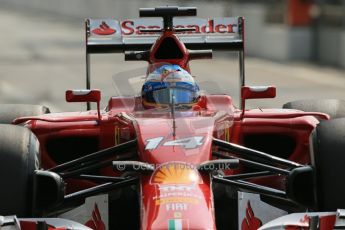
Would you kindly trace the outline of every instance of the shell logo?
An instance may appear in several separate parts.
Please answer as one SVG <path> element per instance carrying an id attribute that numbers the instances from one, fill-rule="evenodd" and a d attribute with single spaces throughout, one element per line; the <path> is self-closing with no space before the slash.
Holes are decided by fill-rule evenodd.
<path id="1" fill-rule="evenodd" d="M 169 162 L 169 163 L 161 165 L 153 174 L 151 178 L 151 184 L 167 185 L 178 184 L 189 185 L 200 184 L 202 181 L 199 173 L 195 168 L 193 165 L 188 164 L 180 162 Z"/>

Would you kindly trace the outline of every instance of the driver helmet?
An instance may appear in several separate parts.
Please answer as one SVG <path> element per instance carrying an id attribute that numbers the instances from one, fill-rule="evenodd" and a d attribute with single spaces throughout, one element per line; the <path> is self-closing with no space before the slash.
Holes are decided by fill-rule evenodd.
<path id="1" fill-rule="evenodd" d="M 168 64 L 159 67 L 149 74 L 142 88 L 142 100 L 144 108 L 148 109 L 153 108 L 166 107 L 173 103 L 176 105 L 192 106 L 198 101 L 199 97 L 199 87 L 196 83 L 193 77 L 185 70 L 178 65 Z"/>

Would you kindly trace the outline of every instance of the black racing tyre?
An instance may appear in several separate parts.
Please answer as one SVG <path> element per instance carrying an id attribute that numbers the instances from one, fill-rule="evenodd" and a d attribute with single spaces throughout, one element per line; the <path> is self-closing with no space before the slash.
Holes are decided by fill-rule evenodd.
<path id="1" fill-rule="evenodd" d="M 336 119 L 321 122 L 312 133 L 311 138 L 312 141 L 311 158 L 316 170 L 316 184 L 317 206 L 318 211 L 334 211 L 340 208 L 345 209 L 345 200 L 344 196 L 345 192 L 345 178 L 344 180 L 345 172 L 345 118 Z"/>
<path id="2" fill-rule="evenodd" d="M 0 191 L 0 215 L 16 215 L 20 217 L 30 217 L 32 213 L 32 199 L 33 173 L 39 166 L 39 144 L 35 135 L 28 128 L 13 125 L 1 124 L 0 127 L 0 182 L 1 186 Z"/>
<path id="3" fill-rule="evenodd" d="M 11 124 L 13 120 L 19 117 L 34 116 L 50 113 L 50 112 L 49 108 L 44 106 L 39 105 L 35 105 L 15 104 L 0 104 L 0 124 Z"/>
<path id="4" fill-rule="evenodd" d="M 345 100 L 331 99 L 311 99 L 309 100 L 300 100 L 286 103 L 283 106 L 284 109 L 292 109 L 301 110 L 307 112 L 320 112 L 328 114 L 333 119 L 338 118 L 345 117 Z"/>

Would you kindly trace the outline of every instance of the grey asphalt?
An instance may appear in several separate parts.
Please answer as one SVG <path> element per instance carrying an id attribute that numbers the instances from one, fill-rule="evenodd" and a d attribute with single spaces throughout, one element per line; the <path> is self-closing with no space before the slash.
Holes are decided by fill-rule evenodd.
<path id="1" fill-rule="evenodd" d="M 79 103 L 66 103 L 64 99 L 65 90 L 85 88 L 85 61 L 83 21 L 73 23 L 63 17 L 25 13 L 11 9 L 4 9 L 0 7 L 0 103 L 42 104 L 49 106 L 54 112 L 83 110 L 85 106 Z M 303 63 L 280 63 L 250 57 L 246 58 L 246 76 L 248 85 L 277 85 L 277 99 L 254 100 L 249 103 L 249 107 L 281 107 L 283 103 L 293 100 L 309 98 L 334 98 L 345 99 L 345 71 L 343 70 Z M 102 106 L 106 105 L 107 100 L 111 95 L 124 94 L 131 92 L 125 85 L 134 85 L 134 92 L 138 94 L 147 63 L 141 62 L 124 62 L 123 54 L 92 55 L 92 87 L 102 89 Z M 203 89 L 209 93 L 221 92 L 231 94 L 236 102 L 238 98 L 238 63 L 235 55 L 217 53 L 214 60 L 193 61 L 190 68 Z M 115 85 L 113 79 L 117 79 Z"/>

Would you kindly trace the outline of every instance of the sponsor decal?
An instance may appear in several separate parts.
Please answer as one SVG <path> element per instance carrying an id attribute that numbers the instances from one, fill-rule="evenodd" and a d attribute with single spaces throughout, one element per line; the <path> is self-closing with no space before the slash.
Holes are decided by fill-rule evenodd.
<path id="1" fill-rule="evenodd" d="M 255 215 L 250 204 L 250 201 L 248 201 L 247 204 L 246 212 L 246 216 L 243 220 L 241 225 L 241 229 L 244 230 L 257 230 L 262 224 L 261 220 L 256 217 L 255 216 Z"/>
<path id="2" fill-rule="evenodd" d="M 198 204 L 200 203 L 198 198 L 188 197 L 164 197 L 166 198 L 161 198 L 156 200 L 156 205 L 160 205 L 170 203 L 184 203 L 184 204 L 188 203 L 193 204 Z"/>
<path id="3" fill-rule="evenodd" d="M 92 34 L 104 36 L 105 35 L 115 35 L 119 36 L 120 34 L 124 36 L 155 36 L 158 34 L 155 32 L 142 32 L 142 30 L 148 29 L 157 31 L 162 30 L 162 24 L 163 24 L 161 19 L 155 19 L 142 18 L 138 19 L 130 19 L 121 21 L 109 19 L 110 20 L 100 20 L 90 19 L 91 25 L 91 30 Z M 198 18 L 188 19 L 183 19 L 175 18 L 174 21 L 174 28 L 179 29 L 194 29 L 194 31 L 179 32 L 179 34 L 186 34 L 197 35 L 206 34 L 219 35 L 223 36 L 238 33 L 238 18 L 224 18 L 202 19 Z"/>
<path id="4" fill-rule="evenodd" d="M 215 21 L 213 18 L 208 20 L 202 20 L 198 21 L 194 24 L 179 24 L 174 22 L 175 26 L 173 27 L 177 29 L 190 28 L 194 29 L 194 31 L 182 32 L 178 34 L 204 34 L 206 33 L 217 34 L 235 33 L 235 29 L 237 29 L 237 24 L 233 23 L 228 23 L 225 21 Z M 123 35 L 134 35 L 155 34 L 151 32 L 142 32 L 139 30 L 147 29 L 151 29 L 158 30 L 162 29 L 161 23 L 154 25 L 147 25 L 141 24 L 134 20 L 125 20 L 120 23 L 121 29 Z"/>
<path id="5" fill-rule="evenodd" d="M 116 30 L 115 29 L 110 27 L 105 21 L 102 21 L 98 28 L 93 29 L 92 32 L 93 33 L 99 35 L 110 35 L 116 33 Z"/>
<path id="6" fill-rule="evenodd" d="M 108 195 L 104 193 L 103 195 L 99 195 L 91 197 L 86 198 L 84 204 L 66 212 L 58 216 L 58 218 L 68 219 L 76 222 L 81 223 L 95 230 L 108 230 L 109 228 L 108 224 L 109 216 Z"/>
<path id="7" fill-rule="evenodd" d="M 96 203 L 94 205 L 94 210 L 92 212 L 92 218 L 85 223 L 85 226 L 89 227 L 94 230 L 105 230 L 106 228 L 106 227 L 101 217 L 101 216 L 100 212 Z"/>
<path id="8" fill-rule="evenodd" d="M 239 229 L 244 230 L 251 230 L 257 229 L 261 226 L 271 221 L 287 214 L 287 212 L 283 210 L 279 209 L 264 202 L 260 200 L 260 195 L 256 194 L 249 193 L 243 192 L 238 192 L 238 217 Z"/>
<path id="9" fill-rule="evenodd" d="M 165 192 L 162 192 L 158 195 L 152 198 L 155 200 L 161 199 L 162 200 L 168 198 L 193 198 L 190 200 L 197 200 L 202 199 L 202 197 L 194 192 L 195 191 L 191 191 L 195 188 L 191 187 L 187 190 L 172 190 L 168 192 L 167 190 L 160 190 Z M 193 203 L 192 201 L 191 203 Z"/>
<path id="10" fill-rule="evenodd" d="M 174 211 L 181 210 L 179 211 L 184 211 L 188 209 L 188 204 L 196 205 L 199 204 L 203 197 L 197 194 L 193 191 L 195 188 L 194 186 L 186 185 L 167 185 L 159 187 L 160 193 L 152 199 L 154 200 L 156 205 L 165 205 L 167 211 L 173 210 Z"/>
<path id="11" fill-rule="evenodd" d="M 160 186 L 159 189 L 162 193 L 162 191 L 166 192 L 177 191 L 191 191 L 195 188 L 193 186 L 183 185 L 166 185 L 164 186 Z"/>
<path id="12" fill-rule="evenodd" d="M 134 35 L 151 34 L 155 34 L 153 33 L 145 33 L 140 31 L 140 30 L 147 29 L 159 30 L 162 29 L 161 25 L 145 25 L 137 23 L 136 22 L 138 21 L 130 20 L 125 20 L 120 23 L 121 28 L 123 36 L 124 35 Z M 161 24 L 160 22 L 159 24 Z"/>
<path id="13" fill-rule="evenodd" d="M 160 144 L 163 146 L 179 146 L 186 149 L 193 149 L 198 147 L 199 146 L 203 145 L 203 137 L 201 136 L 193 136 L 195 137 L 190 137 L 168 141 L 164 141 L 163 142 L 164 137 L 159 137 L 147 139 L 146 142 L 145 150 L 153 150 L 157 148 Z"/>
<path id="14" fill-rule="evenodd" d="M 165 204 L 166 211 L 186 211 L 188 208 L 188 204 L 184 203 L 167 203 L 169 204 Z"/>
<path id="15" fill-rule="evenodd" d="M 189 229 L 189 227 L 188 220 L 184 219 L 169 219 L 168 222 L 168 230 L 185 230 Z"/>
<path id="16" fill-rule="evenodd" d="M 190 205 L 197 205 L 201 203 L 202 199 L 202 195 L 195 192 L 195 186 L 202 183 L 202 180 L 200 176 L 198 171 L 191 165 L 185 163 L 179 162 L 170 162 L 160 166 L 153 174 L 151 178 L 150 183 L 157 186 L 157 194 L 152 198 L 156 206 L 160 206 L 164 204 L 166 211 L 186 211 Z"/>
<path id="17" fill-rule="evenodd" d="M 195 185 L 203 182 L 202 181 L 202 180 L 199 173 L 195 168 L 193 165 L 188 164 L 180 162 L 169 162 L 158 167 L 156 171 L 152 174 L 151 178 L 150 183 L 162 186 L 167 185 Z"/>

